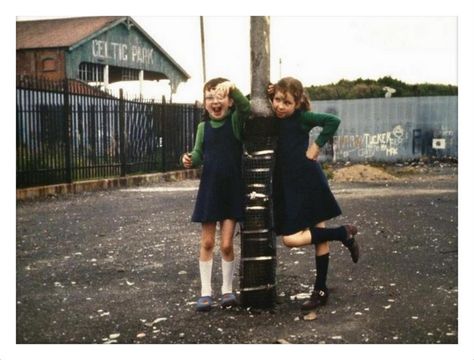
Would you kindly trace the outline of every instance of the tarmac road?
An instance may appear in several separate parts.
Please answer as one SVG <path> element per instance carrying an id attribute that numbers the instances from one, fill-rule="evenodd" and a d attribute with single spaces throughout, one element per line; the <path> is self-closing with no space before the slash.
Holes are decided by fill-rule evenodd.
<path id="1" fill-rule="evenodd" d="M 294 299 L 309 293 L 314 280 L 314 254 L 312 248 L 288 249 L 278 241 L 277 304 L 272 310 L 237 308 L 224 310 L 216 306 L 208 313 L 195 313 L 195 302 L 200 287 L 197 261 L 200 226 L 189 222 L 199 181 L 192 180 L 160 184 L 153 187 L 133 188 L 63 196 L 53 199 L 17 202 L 17 335 L 18 344 L 97 343 L 214 344 L 218 343 L 249 344 L 299 343 L 304 344 L 457 344 L 458 338 L 457 167 L 450 166 L 440 170 L 407 176 L 394 182 L 333 183 L 332 188 L 345 214 L 331 224 L 354 223 L 360 228 L 361 259 L 358 264 L 352 264 L 348 251 L 337 243 L 332 244 L 328 282 L 330 297 L 328 304 L 317 311 L 316 320 L 306 321 L 298 308 L 303 300 Z M 213 283 L 218 301 L 220 285 L 220 254 L 215 251 Z M 240 257 L 239 237 L 235 237 L 237 261 Z M 237 267 L 234 285 L 239 288 Z"/>

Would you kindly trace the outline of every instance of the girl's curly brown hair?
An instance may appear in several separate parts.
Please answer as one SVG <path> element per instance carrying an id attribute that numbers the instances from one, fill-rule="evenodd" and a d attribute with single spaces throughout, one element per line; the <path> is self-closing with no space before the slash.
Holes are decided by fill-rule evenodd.
<path id="1" fill-rule="evenodd" d="M 309 111 L 311 107 L 310 100 L 309 102 L 309 97 L 306 92 L 302 84 L 299 80 L 292 77 L 284 77 L 277 82 L 274 86 L 274 92 L 275 94 L 278 90 L 284 94 L 290 93 L 293 96 L 295 101 L 298 108 L 304 111 Z"/>

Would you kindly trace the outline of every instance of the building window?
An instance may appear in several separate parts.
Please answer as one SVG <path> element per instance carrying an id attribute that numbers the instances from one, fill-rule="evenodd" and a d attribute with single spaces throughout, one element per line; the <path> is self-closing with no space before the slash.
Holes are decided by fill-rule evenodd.
<path id="1" fill-rule="evenodd" d="M 57 66 L 56 61 L 56 59 L 52 58 L 46 58 L 42 60 L 42 70 L 43 72 L 56 71 Z"/>
<path id="2" fill-rule="evenodd" d="M 139 70 L 126 68 L 122 68 L 121 70 L 122 74 L 121 73 L 122 81 L 135 81 L 139 79 Z"/>
<path id="3" fill-rule="evenodd" d="M 78 76 L 79 80 L 81 80 L 87 82 L 103 82 L 104 80 L 104 66 L 100 64 L 86 63 L 81 63 L 79 66 Z"/>
<path id="4" fill-rule="evenodd" d="M 139 76 L 140 70 L 120 67 L 113 66 L 109 66 L 109 82 L 112 83 L 120 81 L 135 81 L 139 80 Z"/>

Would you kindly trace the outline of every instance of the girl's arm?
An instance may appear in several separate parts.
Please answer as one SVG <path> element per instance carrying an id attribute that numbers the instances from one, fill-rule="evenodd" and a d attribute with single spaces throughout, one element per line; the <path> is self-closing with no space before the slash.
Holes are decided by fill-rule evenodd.
<path id="1" fill-rule="evenodd" d="M 228 92 L 229 96 L 233 99 L 234 103 L 235 110 L 232 114 L 231 118 L 232 122 L 233 132 L 238 140 L 242 140 L 242 135 L 244 122 L 250 115 L 251 111 L 250 107 L 250 103 L 246 96 L 244 96 L 240 90 L 232 82 L 226 82 L 218 85 L 226 85 Z"/>
<path id="2" fill-rule="evenodd" d="M 224 96 L 229 96 L 233 99 L 236 110 L 240 117 L 244 118 L 250 115 L 250 102 L 241 92 L 235 85 L 235 84 L 229 81 L 226 81 L 221 83 L 216 86 L 216 92 Z"/>
<path id="3" fill-rule="evenodd" d="M 232 89 L 231 87 L 230 95 L 233 100 L 235 105 L 236 111 L 240 117 L 244 119 L 249 116 L 251 111 L 250 108 L 250 102 L 245 95 L 243 95 L 241 91 L 234 85 Z"/>
<path id="4" fill-rule="evenodd" d="M 200 122 L 197 129 L 196 138 L 194 147 L 191 153 L 191 157 L 190 162 L 185 160 L 187 156 L 185 153 L 182 158 L 183 165 L 187 168 L 200 166 L 202 164 L 203 156 L 203 146 L 204 132 L 204 128 L 205 122 Z"/>
<path id="5" fill-rule="evenodd" d="M 246 96 L 244 96 L 238 88 L 234 87 L 231 92 L 230 95 L 234 102 L 236 110 L 232 115 L 232 121 L 233 131 L 237 139 L 242 140 L 242 136 L 243 128 L 245 120 L 249 118 L 250 114 L 251 114 L 250 103 Z"/>
<path id="6" fill-rule="evenodd" d="M 326 113 L 316 113 L 308 111 L 302 113 L 302 126 L 305 130 L 309 132 L 313 127 L 317 126 L 322 127 L 322 130 L 317 138 L 316 138 L 315 142 L 320 148 L 334 135 L 338 128 L 340 124 L 341 120 L 336 116 L 332 114 Z"/>
<path id="7" fill-rule="evenodd" d="M 218 84 L 216 88 L 216 93 L 220 93 L 224 96 L 230 96 L 234 102 L 235 110 L 232 115 L 232 125 L 234 134 L 238 140 L 242 140 L 243 125 L 245 120 L 249 117 L 251 112 L 250 103 L 246 96 L 244 96 L 241 92 L 235 85 L 235 84 L 229 81 L 225 81 L 225 82 Z"/>

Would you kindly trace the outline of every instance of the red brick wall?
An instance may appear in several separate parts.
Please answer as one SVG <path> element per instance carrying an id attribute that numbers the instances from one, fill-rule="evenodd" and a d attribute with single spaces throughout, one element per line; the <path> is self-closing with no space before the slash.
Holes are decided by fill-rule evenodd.
<path id="1" fill-rule="evenodd" d="M 40 77 L 46 78 L 52 80 L 59 80 L 65 78 L 64 52 L 60 49 L 38 49 L 34 50 L 17 50 L 16 63 L 17 70 L 16 71 L 17 75 L 22 75 Z"/>

